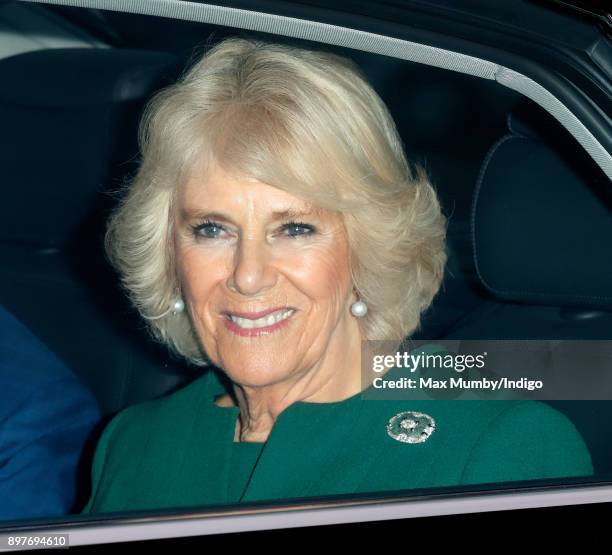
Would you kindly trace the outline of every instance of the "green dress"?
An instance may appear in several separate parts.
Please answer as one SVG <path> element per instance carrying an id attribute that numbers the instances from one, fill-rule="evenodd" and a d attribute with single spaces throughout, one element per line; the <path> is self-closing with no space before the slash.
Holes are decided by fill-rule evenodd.
<path id="1" fill-rule="evenodd" d="M 327 403 L 296 402 L 288 407 L 278 417 L 265 443 L 235 443 L 233 439 L 240 408 L 216 406 L 215 398 L 228 391 L 216 370 L 208 370 L 198 379 L 171 395 L 128 407 L 116 415 L 106 427 L 95 452 L 92 473 L 92 494 L 83 513 L 115 512 L 154 509 L 195 508 L 220 504 L 254 501 L 274 501 L 344 494 L 357 494 L 538 479 L 583 476 L 593 474 L 591 457 L 578 431 L 565 415 L 542 402 L 526 400 L 368 400 L 360 393 L 342 401 Z M 406 411 L 424 412 L 435 420 L 435 429 L 426 440 L 415 444 L 398 441 L 387 433 L 387 424 L 394 415 Z"/>

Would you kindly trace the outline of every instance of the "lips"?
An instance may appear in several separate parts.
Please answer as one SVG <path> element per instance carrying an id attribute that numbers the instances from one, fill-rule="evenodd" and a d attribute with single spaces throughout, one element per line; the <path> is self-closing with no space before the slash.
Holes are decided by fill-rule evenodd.
<path id="1" fill-rule="evenodd" d="M 223 320 L 225 327 L 230 331 L 239 336 L 250 337 L 269 335 L 290 325 L 297 310 L 292 308 L 281 308 L 277 309 L 246 313 L 250 318 L 244 318 L 234 313 L 225 313 Z M 256 319 L 251 317 L 256 314 L 262 314 L 264 315 Z"/>
<path id="2" fill-rule="evenodd" d="M 255 320 L 276 312 L 278 311 L 293 310 L 297 310 L 293 307 L 287 306 L 280 306 L 269 309 L 253 312 L 244 312 L 226 311 L 222 313 L 227 317 L 234 316 L 246 319 Z"/>

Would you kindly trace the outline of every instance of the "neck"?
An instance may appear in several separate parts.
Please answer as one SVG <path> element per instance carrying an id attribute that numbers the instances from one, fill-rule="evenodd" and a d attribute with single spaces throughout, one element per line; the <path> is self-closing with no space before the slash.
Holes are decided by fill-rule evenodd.
<path id="1" fill-rule="evenodd" d="M 359 393 L 362 389 L 361 376 L 361 341 L 357 321 L 351 318 L 346 325 L 350 328 L 335 336 L 345 340 L 338 340 L 329 344 L 324 356 L 319 362 L 281 382 L 259 387 L 252 387 L 234 383 L 233 391 L 235 400 L 231 404 L 240 408 L 240 414 L 237 420 L 234 441 L 266 442 L 279 415 L 290 405 L 299 401 L 311 403 L 324 403 L 341 401 Z"/>

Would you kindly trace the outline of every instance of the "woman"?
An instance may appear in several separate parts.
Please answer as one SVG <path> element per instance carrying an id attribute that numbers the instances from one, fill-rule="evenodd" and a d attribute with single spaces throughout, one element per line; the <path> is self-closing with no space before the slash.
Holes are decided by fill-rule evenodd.
<path id="1" fill-rule="evenodd" d="M 213 48 L 174 85 L 160 92 L 147 107 L 141 128 L 142 166 L 110 222 L 106 247 L 127 291 L 157 338 L 192 363 L 210 367 L 199 379 L 171 396 L 126 408 L 110 422 L 98 446 L 93 467 L 93 494 L 84 512 L 163 508 L 575 475 L 592 474 L 591 458 L 574 426 L 556 410 L 537 402 L 366 401 L 361 394 L 361 346 L 363 339 L 399 342 L 418 328 L 420 317 L 440 287 L 445 261 L 445 222 L 435 193 L 423 170 L 409 167 L 389 111 L 352 62 L 335 55 L 241 39 L 227 39 Z"/>

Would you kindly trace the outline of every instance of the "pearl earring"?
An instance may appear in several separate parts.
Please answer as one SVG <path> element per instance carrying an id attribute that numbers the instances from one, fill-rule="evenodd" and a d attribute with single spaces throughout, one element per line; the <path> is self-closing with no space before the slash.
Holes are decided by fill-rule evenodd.
<path id="1" fill-rule="evenodd" d="M 142 316 L 148 320 L 156 320 L 165 317 L 170 311 L 174 315 L 181 313 L 185 307 L 184 302 L 180 297 L 163 313 L 156 316 Z"/>
<path id="2" fill-rule="evenodd" d="M 351 305 L 351 313 L 356 317 L 360 318 L 366 315 L 367 313 L 367 306 L 364 302 L 360 301 L 357 301 Z"/>
<path id="3" fill-rule="evenodd" d="M 177 314 L 182 312 L 184 310 L 185 306 L 184 301 L 180 298 L 174 302 L 172 309 L 173 314 Z"/>

